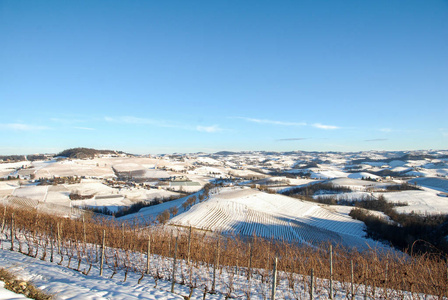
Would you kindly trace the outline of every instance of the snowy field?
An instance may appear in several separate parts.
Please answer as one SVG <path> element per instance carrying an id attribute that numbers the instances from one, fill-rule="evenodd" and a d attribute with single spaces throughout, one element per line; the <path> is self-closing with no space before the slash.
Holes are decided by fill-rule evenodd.
<path id="1" fill-rule="evenodd" d="M 12 195 L 18 197 L 22 197 L 31 199 L 36 200 L 40 202 L 44 202 L 48 191 L 48 186 L 35 186 L 31 185 L 31 186 L 20 187 L 20 188 L 15 189 Z"/>
<path id="2" fill-rule="evenodd" d="M 412 191 L 392 192 L 383 194 L 386 200 L 393 203 L 407 203 L 407 206 L 401 206 L 394 208 L 399 212 L 405 213 L 409 213 L 413 212 L 419 214 L 448 214 L 448 198 L 444 197 L 438 196 L 438 191 L 433 190 L 429 189 L 425 189 L 424 191 Z"/>
<path id="3" fill-rule="evenodd" d="M 171 225 L 191 227 L 209 231 L 220 232 L 227 234 L 240 234 L 244 236 L 250 236 L 254 234 L 260 237 L 282 239 L 289 241 L 297 241 L 309 244 L 315 244 L 329 240 L 333 242 L 356 247 L 377 244 L 370 240 L 364 239 L 364 224 L 351 218 L 345 214 L 341 214 L 312 203 L 276 194 L 269 194 L 246 188 L 224 188 L 219 193 L 212 195 L 210 200 L 196 205 L 186 212 L 176 216 L 170 221 Z"/>
<path id="4" fill-rule="evenodd" d="M 448 179 L 438 178 L 418 178 L 408 181 L 412 184 L 416 183 L 417 185 L 421 186 L 426 187 L 444 192 L 448 192 Z"/>
<path id="5" fill-rule="evenodd" d="M 28 281 L 32 281 L 34 285 L 48 293 L 56 296 L 56 299 L 77 300 L 122 299 L 122 300 L 141 299 L 156 299 L 160 300 L 177 299 L 184 299 L 178 290 L 178 294 L 169 293 L 170 286 L 170 282 L 162 282 L 158 284 L 159 288 L 154 288 L 154 280 L 148 278 L 141 284 L 136 284 L 140 275 L 134 273 L 129 275 L 127 282 L 122 282 L 122 278 L 117 277 L 110 279 L 110 275 L 102 277 L 98 276 L 98 270 L 87 277 L 81 273 L 63 266 L 57 264 L 32 258 L 19 253 L 13 252 L 6 250 L 0 250 L 0 267 L 6 268 L 11 272 L 15 274 L 21 279 Z M 10 292 L 0 291 L 0 299 L 26 299 L 26 298 Z M 183 294 L 187 295 L 186 290 Z"/>

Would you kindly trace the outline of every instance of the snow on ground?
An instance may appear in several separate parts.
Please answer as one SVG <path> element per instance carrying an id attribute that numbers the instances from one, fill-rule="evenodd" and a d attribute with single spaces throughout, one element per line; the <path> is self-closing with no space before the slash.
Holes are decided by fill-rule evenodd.
<path id="1" fill-rule="evenodd" d="M 12 190 L 20 187 L 19 181 L 17 180 L 11 180 L 9 181 L 0 181 L 0 190 Z"/>
<path id="2" fill-rule="evenodd" d="M 30 299 L 21 294 L 17 294 L 4 288 L 4 282 L 0 281 L 0 299 L 15 300 L 17 300 Z"/>
<path id="3" fill-rule="evenodd" d="M 205 166 L 197 168 L 194 171 L 190 171 L 187 173 L 192 174 L 196 174 L 205 176 L 210 174 L 224 176 L 225 174 L 221 169 L 214 167 L 210 167 Z"/>
<path id="4" fill-rule="evenodd" d="M 198 157 L 196 160 L 199 162 L 211 165 L 215 165 L 217 166 L 221 165 L 221 161 L 220 163 L 219 161 L 209 157 Z"/>
<path id="5" fill-rule="evenodd" d="M 345 200 L 356 201 L 363 200 L 369 197 L 371 197 L 371 193 L 367 192 L 351 192 L 347 193 L 329 194 L 315 195 L 312 197 L 316 199 L 319 198 L 332 198 L 338 200 Z"/>
<path id="6" fill-rule="evenodd" d="M 410 180 L 409 183 L 413 184 L 416 183 L 417 185 L 426 187 L 430 188 L 444 192 L 448 192 L 448 179 L 438 178 L 431 178 L 427 177 L 429 178 L 418 178 Z"/>
<path id="7" fill-rule="evenodd" d="M 100 209 L 106 207 L 109 211 L 116 212 L 122 208 L 128 206 L 129 206 L 133 203 L 120 195 L 113 195 L 111 196 L 94 197 L 91 199 L 79 200 L 75 200 L 71 201 L 71 205 L 75 207 L 85 207 L 98 208 Z"/>
<path id="8" fill-rule="evenodd" d="M 332 211 L 338 212 L 338 213 L 346 215 L 349 217 L 349 214 L 354 207 L 350 206 L 334 205 L 330 205 L 332 206 L 328 206 L 328 209 Z M 384 212 L 370 210 L 366 210 L 364 211 L 368 211 L 368 213 L 374 216 L 381 218 L 390 222 L 394 222 L 392 221 L 391 221 L 390 217 L 383 213 Z"/>
<path id="9" fill-rule="evenodd" d="M 361 179 L 365 178 L 378 179 L 382 177 L 366 172 L 359 172 L 357 173 L 353 173 L 348 175 L 347 177 L 353 179 Z"/>
<path id="10" fill-rule="evenodd" d="M 38 186 L 32 185 L 30 186 L 25 186 L 15 189 L 12 195 L 18 197 L 28 198 L 42 202 L 45 200 L 48 189 L 48 186 Z"/>
<path id="11" fill-rule="evenodd" d="M 287 178 L 289 184 L 288 186 L 284 185 L 278 185 L 280 186 L 272 185 L 273 186 L 268 185 L 268 189 L 271 190 L 275 191 L 278 193 L 282 193 L 294 188 L 302 187 L 307 185 L 316 183 L 321 181 L 313 179 L 301 179 Z M 250 184 L 250 182 L 247 183 Z"/>
<path id="12" fill-rule="evenodd" d="M 135 201 L 149 201 L 153 200 L 157 198 L 161 199 L 162 198 L 168 198 L 172 196 L 177 196 L 180 194 L 175 192 L 169 191 L 162 189 L 150 189 L 150 190 L 138 188 L 132 188 L 128 189 L 124 189 L 120 191 L 120 194 L 123 195 L 130 200 Z"/>
<path id="13" fill-rule="evenodd" d="M 15 181 L 0 181 L 0 199 L 7 196 L 12 194 L 14 190 L 20 186 L 18 180 L 13 180 Z"/>
<path id="14" fill-rule="evenodd" d="M 165 202 L 164 203 L 148 207 L 142 209 L 138 212 L 134 214 L 130 214 L 116 219 L 119 220 L 124 221 L 136 219 L 145 223 L 151 220 L 155 220 L 157 216 L 163 212 L 163 211 L 168 210 L 173 207 L 177 207 L 178 211 L 183 211 L 182 205 L 188 197 L 184 197 L 179 199 Z"/>
<path id="15" fill-rule="evenodd" d="M 404 174 L 405 176 L 414 177 L 424 177 L 429 176 L 429 173 L 424 171 L 409 171 Z"/>
<path id="16" fill-rule="evenodd" d="M 355 179 L 347 178 L 339 178 L 329 181 L 332 183 L 337 186 L 344 186 L 352 188 L 354 190 L 359 190 L 363 191 L 368 187 L 379 187 L 384 186 L 384 183 L 375 182 L 371 181 Z"/>
<path id="17" fill-rule="evenodd" d="M 51 161 L 39 163 L 33 163 L 36 169 L 35 176 L 37 178 L 50 178 L 54 176 L 58 177 L 75 176 L 98 177 L 105 178 L 116 177 L 113 171 L 109 165 L 100 164 L 92 160 L 63 160 L 61 161 Z"/>
<path id="18" fill-rule="evenodd" d="M 6 172 L 10 173 L 17 169 L 18 168 L 20 168 L 24 166 L 26 167 L 31 165 L 31 162 L 27 161 L 20 161 L 20 162 L 2 163 L 0 163 L 0 172 Z"/>
<path id="19" fill-rule="evenodd" d="M 110 280 L 109 276 L 100 277 L 97 269 L 93 270 L 87 277 L 81 273 L 63 266 L 23 255 L 19 253 L 6 250 L 0 250 L 0 267 L 7 268 L 12 273 L 17 275 L 20 279 L 33 282 L 34 285 L 48 293 L 56 296 L 55 299 L 78 300 L 121 299 L 125 300 L 140 299 L 155 299 L 159 300 L 172 299 L 184 299 L 181 295 L 169 293 L 170 282 L 159 282 L 158 288 L 154 288 L 154 280 L 147 277 L 141 284 L 136 284 L 141 274 L 130 273 L 126 282 L 122 282 L 123 279 L 116 276 Z M 0 291 L 0 299 L 27 299 L 4 291 Z M 188 292 L 185 291 L 182 293 L 187 296 Z"/>
<path id="20" fill-rule="evenodd" d="M 410 172 L 412 169 L 408 167 L 397 166 L 399 167 L 392 168 L 391 171 L 394 172 L 401 173 Z"/>
<path id="21" fill-rule="evenodd" d="M 364 239 L 364 224 L 345 215 L 327 209 L 316 204 L 281 195 L 264 193 L 253 189 L 236 187 L 238 188 L 225 188 L 218 193 L 212 196 L 210 200 L 196 205 L 186 212 L 176 216 L 169 223 L 173 225 L 190 226 L 200 229 L 232 234 L 233 233 L 249 236 L 253 234 L 267 238 L 282 238 L 286 240 L 302 241 L 306 243 L 316 243 L 328 240 L 338 243 L 349 243 L 356 247 L 361 247 L 374 242 Z"/>
<path id="22" fill-rule="evenodd" d="M 117 172 L 127 172 L 139 170 L 144 169 L 144 167 L 138 164 L 134 163 L 122 163 L 118 164 L 114 164 L 113 167 Z"/>
<path id="23" fill-rule="evenodd" d="M 229 175 L 230 175 L 238 177 L 249 177 L 262 178 L 267 177 L 265 174 L 245 169 L 233 169 L 229 170 Z"/>
<path id="24" fill-rule="evenodd" d="M 71 192 L 66 186 L 67 185 L 56 185 L 54 186 L 48 186 L 48 192 L 45 201 L 47 203 L 49 203 L 61 205 L 70 206 L 70 200 L 69 196 Z"/>
<path id="25" fill-rule="evenodd" d="M 77 184 L 64 185 L 68 188 L 73 192 L 77 192 L 82 195 L 104 195 L 117 194 L 117 190 L 108 186 L 104 184 L 99 180 L 89 180 L 83 179 L 81 183 Z"/>
<path id="26" fill-rule="evenodd" d="M 448 198 L 438 196 L 438 191 L 433 190 L 424 188 L 426 189 L 423 191 L 407 191 L 384 193 L 383 194 L 386 200 L 390 202 L 397 203 L 407 203 L 409 206 L 401 206 L 394 208 L 399 212 L 405 213 L 409 213 L 414 212 L 420 214 L 437 214 L 441 213 L 444 214 L 448 214 Z"/>
<path id="27" fill-rule="evenodd" d="M 397 167 L 401 167 L 407 164 L 407 162 L 399 160 L 394 160 L 390 162 L 389 165 L 389 166 L 393 168 Z"/>
<path id="28" fill-rule="evenodd" d="M 413 167 L 419 167 L 424 165 L 428 163 L 428 161 L 426 160 L 411 160 L 406 163 L 406 166 Z"/>
<path id="29" fill-rule="evenodd" d="M 316 180 L 312 179 L 305 179 L 299 178 L 295 179 L 293 178 L 288 178 L 290 185 L 295 185 L 299 186 L 300 185 L 304 185 L 316 182 Z"/>
<path id="30" fill-rule="evenodd" d="M 441 176 L 445 177 L 448 176 L 448 169 L 420 169 L 417 171 L 411 171 L 405 174 L 409 176 L 428 177 L 436 177 Z"/>
<path id="31" fill-rule="evenodd" d="M 310 168 L 311 174 L 311 178 L 316 179 L 330 179 L 334 178 L 347 177 L 349 174 L 338 169 L 330 166 L 322 166 L 322 168 Z"/>
<path id="32" fill-rule="evenodd" d="M 385 162 L 379 161 L 380 162 L 367 161 L 365 162 L 364 162 L 361 164 L 369 165 L 373 167 L 380 167 L 387 166 L 389 165 Z"/>

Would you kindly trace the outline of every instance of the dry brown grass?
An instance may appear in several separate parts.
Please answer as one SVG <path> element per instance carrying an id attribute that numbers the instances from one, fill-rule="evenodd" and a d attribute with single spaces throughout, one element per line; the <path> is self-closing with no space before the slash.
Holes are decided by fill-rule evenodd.
<path id="1" fill-rule="evenodd" d="M 7 270 L 3 268 L 0 268 L 0 281 L 3 281 L 5 283 L 4 287 L 9 290 L 13 292 L 18 294 L 22 294 L 29 298 L 37 300 L 49 300 L 53 298 L 53 296 L 49 295 L 41 290 L 37 289 L 31 282 L 19 280 L 19 279 Z"/>

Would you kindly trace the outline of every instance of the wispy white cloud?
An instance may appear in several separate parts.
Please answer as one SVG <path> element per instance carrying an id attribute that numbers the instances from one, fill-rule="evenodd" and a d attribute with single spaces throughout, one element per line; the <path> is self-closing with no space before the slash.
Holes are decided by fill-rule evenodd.
<path id="1" fill-rule="evenodd" d="M 439 129 L 442 134 L 444 137 L 448 137 L 448 128 L 441 128 Z"/>
<path id="2" fill-rule="evenodd" d="M 309 124 L 305 122 L 297 122 L 281 121 L 277 120 L 261 119 L 255 118 L 239 117 L 235 117 L 249 122 L 261 124 L 266 124 L 284 126 L 311 126 L 315 128 L 326 130 L 333 130 L 338 129 L 341 127 L 330 125 L 326 125 L 319 123 Z"/>
<path id="3" fill-rule="evenodd" d="M 338 129 L 341 127 L 330 125 L 326 125 L 319 123 L 315 123 L 313 124 L 312 125 L 312 126 L 319 129 L 328 130 L 333 130 Z"/>
<path id="4" fill-rule="evenodd" d="M 20 123 L 10 123 L 6 124 L 0 124 L 0 129 L 8 130 L 25 131 L 36 131 L 47 130 L 51 129 L 50 127 L 37 125 L 28 124 Z"/>
<path id="5" fill-rule="evenodd" d="M 391 128 L 382 128 L 380 129 L 379 130 L 379 131 L 387 133 L 389 133 L 393 131 Z"/>
<path id="6" fill-rule="evenodd" d="M 215 125 L 211 126 L 197 126 L 196 129 L 197 131 L 210 133 L 214 133 L 222 131 L 222 130 L 219 126 Z"/>
<path id="7" fill-rule="evenodd" d="M 250 118 L 242 117 L 238 117 L 236 118 L 241 119 L 250 122 L 263 124 L 267 124 L 285 126 L 305 126 L 308 125 L 304 122 L 290 122 L 274 120 L 262 119 Z"/>

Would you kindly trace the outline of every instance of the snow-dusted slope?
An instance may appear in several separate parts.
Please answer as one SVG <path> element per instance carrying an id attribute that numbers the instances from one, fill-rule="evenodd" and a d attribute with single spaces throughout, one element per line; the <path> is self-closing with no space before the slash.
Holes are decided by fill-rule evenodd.
<path id="1" fill-rule="evenodd" d="M 200 229 L 233 234 L 240 234 L 248 236 L 255 235 L 267 238 L 283 239 L 292 242 L 301 242 L 312 244 L 328 241 L 349 246 L 362 247 L 371 242 L 363 238 L 364 234 L 364 224 L 345 215 L 327 209 L 316 204 L 281 195 L 264 193 L 250 188 L 225 188 L 219 193 L 214 195 L 207 201 L 194 206 L 190 210 L 175 217 L 169 223 L 173 225 L 190 226 Z"/>

